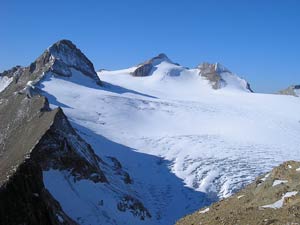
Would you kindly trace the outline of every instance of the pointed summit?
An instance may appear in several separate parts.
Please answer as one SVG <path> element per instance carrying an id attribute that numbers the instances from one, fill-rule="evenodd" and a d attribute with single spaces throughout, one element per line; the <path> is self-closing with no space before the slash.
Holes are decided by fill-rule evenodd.
<path id="1" fill-rule="evenodd" d="M 93 65 L 91 61 L 82 53 L 80 49 L 77 48 L 75 44 L 68 40 L 60 40 L 47 49 L 50 55 L 50 58 L 53 62 L 52 68 L 52 72 L 56 73 L 63 76 L 72 76 L 72 68 L 77 70 L 81 72 L 85 75 L 90 77 L 95 80 L 99 83 L 100 81 L 96 73 Z"/>
<path id="2" fill-rule="evenodd" d="M 160 53 L 160 54 L 148 60 L 143 63 L 139 64 L 135 71 L 132 72 L 132 75 L 135 76 L 148 76 L 152 73 L 154 68 L 158 65 L 163 62 L 166 62 L 172 64 L 177 65 L 179 64 L 174 63 L 168 58 L 166 54 L 162 53 Z"/>
<path id="3" fill-rule="evenodd" d="M 89 77 L 96 81 L 99 85 L 101 82 L 95 71 L 94 67 L 92 63 L 71 41 L 67 40 L 60 40 L 52 45 L 46 50 L 44 52 L 38 59 L 29 66 L 29 72 L 41 77 L 41 75 L 50 72 L 58 76 L 71 77 L 72 75 L 72 71 L 76 70 L 80 72 L 84 75 Z"/>

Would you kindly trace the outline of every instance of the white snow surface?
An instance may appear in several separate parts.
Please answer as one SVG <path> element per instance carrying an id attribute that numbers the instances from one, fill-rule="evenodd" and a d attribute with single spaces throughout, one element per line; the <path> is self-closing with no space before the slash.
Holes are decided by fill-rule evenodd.
<path id="1" fill-rule="evenodd" d="M 207 208 L 201 211 L 198 212 L 201 214 L 203 214 L 209 211 L 211 209 Z"/>
<path id="2" fill-rule="evenodd" d="M 10 78 L 6 76 L 0 76 L 0 92 L 1 92 L 13 81 L 13 77 Z"/>
<path id="3" fill-rule="evenodd" d="M 281 208 L 283 205 L 285 197 L 286 198 L 291 197 L 297 194 L 299 192 L 295 191 L 291 191 L 293 192 L 288 192 L 283 195 L 281 199 L 272 204 L 268 205 L 261 206 L 264 208 L 275 208 L 273 209 Z"/>
<path id="4" fill-rule="evenodd" d="M 300 89 L 294 89 L 294 91 L 296 95 L 296 96 L 300 97 Z"/>
<path id="5" fill-rule="evenodd" d="M 270 173 L 267 173 L 264 177 L 260 179 L 261 181 L 265 182 L 266 180 L 270 175 Z"/>
<path id="6" fill-rule="evenodd" d="M 288 183 L 288 181 L 286 180 L 274 180 L 272 187 L 273 185 L 273 187 L 279 185 L 279 184 Z"/>
<path id="7" fill-rule="evenodd" d="M 53 108 L 60 106 L 68 117 L 74 127 L 79 133 L 93 148 L 100 157 L 115 156 L 129 173 L 134 181 L 130 187 L 142 201 L 152 216 L 151 220 L 139 221 L 131 216 L 117 217 L 115 224 L 123 224 L 127 221 L 132 224 L 173 224 L 178 219 L 221 198 L 228 197 L 256 178 L 286 160 L 300 160 L 299 148 L 300 144 L 300 100 L 290 96 L 248 93 L 233 82 L 220 90 L 213 90 L 207 80 L 199 76 L 197 69 L 189 69 L 166 62 L 161 62 L 151 76 L 143 77 L 134 77 L 129 74 L 134 68 L 117 71 L 103 71 L 98 74 L 105 87 L 98 87 L 91 79 L 75 71 L 71 78 L 59 78 L 48 74 L 40 85 Z M 79 214 L 88 222 L 80 224 L 94 224 L 99 215 L 90 200 L 96 191 L 90 191 L 91 187 L 82 187 L 78 183 L 78 199 L 71 197 L 66 199 L 64 195 L 54 195 L 62 204 L 63 209 L 74 217 L 79 211 L 78 207 L 87 213 Z M 63 176 L 50 173 L 49 177 L 57 177 L 46 181 L 46 186 L 53 194 Z M 116 216 L 116 212 L 105 204 L 101 212 L 108 217 Z M 61 186 L 69 190 L 67 184 L 61 181 Z M 110 219 L 106 224 L 114 224 Z"/>

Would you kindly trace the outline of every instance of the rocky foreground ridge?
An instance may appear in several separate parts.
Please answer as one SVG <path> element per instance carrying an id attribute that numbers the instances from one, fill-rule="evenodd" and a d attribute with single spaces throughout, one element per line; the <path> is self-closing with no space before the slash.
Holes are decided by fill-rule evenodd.
<path id="1" fill-rule="evenodd" d="M 128 173 L 122 169 L 120 162 L 114 157 L 102 159 L 94 152 L 91 146 L 82 139 L 73 128 L 60 108 L 50 109 L 48 102 L 36 85 L 49 75 L 68 77 L 72 76 L 75 70 L 101 84 L 92 64 L 71 41 L 62 40 L 56 43 L 46 50 L 37 60 L 27 67 L 15 67 L 0 74 L 8 80 L 7 86 L 0 93 L 0 200 L 0 225 L 27 224 L 33 225 L 78 224 L 75 218 L 71 218 L 62 208 L 60 204 L 50 193 L 44 183 L 43 173 L 47 171 L 63 171 L 66 179 L 74 183 L 84 180 L 100 185 L 115 193 L 115 209 L 120 212 L 129 212 L 132 216 L 143 220 L 150 218 L 150 214 L 140 201 L 127 190 L 126 186 L 133 182 Z M 119 191 L 114 189 L 115 184 L 121 187 Z"/>
<path id="2" fill-rule="evenodd" d="M 262 224 L 266 225 L 269 224 L 279 225 L 286 224 L 300 224 L 300 162 L 292 161 L 288 161 L 275 168 L 270 172 L 258 178 L 251 184 L 232 196 L 211 205 L 183 218 L 177 222 L 177 225 L 192 225 L 201 224 L 205 225 L 220 224 L 232 225 L 239 224 L 257 225 Z"/>

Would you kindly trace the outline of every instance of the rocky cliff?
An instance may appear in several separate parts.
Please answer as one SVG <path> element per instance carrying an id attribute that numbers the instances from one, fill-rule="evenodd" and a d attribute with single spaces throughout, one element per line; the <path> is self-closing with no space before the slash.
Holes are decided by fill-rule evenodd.
<path id="1" fill-rule="evenodd" d="M 84 76 L 88 76 L 100 85 L 100 80 L 94 70 L 92 63 L 69 41 L 63 40 L 56 43 L 46 50 L 37 60 L 27 67 L 18 66 L 0 74 L 1 78 L 5 77 L 9 80 L 0 93 L 0 200 L 0 225 L 27 224 L 34 225 L 43 224 L 47 225 L 66 224 L 81 224 L 82 220 L 67 214 L 59 202 L 48 189 L 45 183 L 45 172 L 56 171 L 64 175 L 64 180 L 74 184 L 84 181 L 91 185 L 96 185 L 114 196 L 113 208 L 120 213 L 127 212 L 134 217 L 144 220 L 152 217 L 141 201 L 137 199 L 126 185 L 130 185 L 132 181 L 129 174 L 123 169 L 119 161 L 115 158 L 101 159 L 94 151 L 91 146 L 82 139 L 73 128 L 60 108 L 50 109 L 47 99 L 35 84 L 42 82 L 45 75 L 49 73 L 53 76 L 59 76 L 68 77 L 73 76 L 73 70 L 79 71 Z M 124 186 L 116 190 L 115 185 L 124 183 Z M 105 213 L 108 218 L 109 213 Z M 101 215 L 97 216 L 101 219 Z"/>
<path id="2" fill-rule="evenodd" d="M 212 64 L 210 63 L 201 63 L 197 68 L 199 71 L 199 75 L 203 77 L 209 81 L 212 86 L 213 89 L 219 89 L 226 86 L 229 82 L 233 80 L 237 81 L 247 90 L 251 92 L 253 92 L 251 88 L 249 83 L 233 74 L 233 73 L 219 63 Z"/>

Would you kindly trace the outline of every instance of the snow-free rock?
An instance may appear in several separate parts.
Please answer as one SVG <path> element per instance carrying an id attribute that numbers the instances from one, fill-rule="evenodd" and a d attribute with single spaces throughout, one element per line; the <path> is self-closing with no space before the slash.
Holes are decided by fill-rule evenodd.
<path id="1" fill-rule="evenodd" d="M 135 70 L 132 73 L 133 76 L 142 77 L 151 75 L 154 70 L 155 70 L 155 66 L 163 62 L 173 63 L 172 62 L 164 53 L 162 53 L 157 56 L 152 58 L 151 59 L 146 61 L 143 63 L 139 64 Z"/>
<path id="2" fill-rule="evenodd" d="M 254 182 L 239 192 L 228 198 L 222 200 L 183 218 L 176 223 L 179 225 L 183 225 L 202 224 L 206 225 L 221 224 L 247 224 L 251 225 L 264 224 L 298 224 L 300 221 L 300 188 L 299 184 L 300 180 L 300 162 L 292 161 L 288 161 L 275 168 L 270 172 L 257 178 Z"/>
<path id="3" fill-rule="evenodd" d="M 286 95 L 291 95 L 296 97 L 300 97 L 300 85 L 292 85 L 287 88 L 278 92 L 279 94 Z"/>
<path id="4" fill-rule="evenodd" d="M 150 213 L 129 186 L 134 182 L 116 158 L 102 158 L 95 153 L 91 146 L 79 136 L 68 120 L 61 108 L 51 109 L 44 92 L 38 86 L 47 76 L 59 78 L 69 76 L 68 69 L 73 77 L 73 70 L 78 71 L 83 76 L 92 77 L 94 71 L 92 65 L 70 41 L 59 41 L 47 50 L 35 61 L 27 67 L 16 67 L 0 74 L 1 78 L 11 79 L 0 94 L 0 200 L 0 225 L 6 225 L 29 224 L 33 225 L 84 224 L 82 217 L 90 224 L 114 223 L 119 214 L 136 221 L 147 220 L 151 217 Z M 89 198 L 92 189 L 98 194 L 98 199 L 93 195 L 93 200 L 83 200 Z M 73 204 L 77 201 L 83 201 L 80 205 L 82 214 L 76 213 L 74 209 L 79 208 L 79 204 Z M 79 191 L 75 190 L 81 185 L 84 185 L 84 190 Z M 56 179 L 61 179 L 65 184 L 59 184 Z M 72 198 L 65 197 L 72 194 Z M 56 190 L 60 190 L 58 196 Z"/>
<path id="5" fill-rule="evenodd" d="M 230 85 L 246 90 L 250 92 L 253 92 L 248 82 L 234 74 L 226 68 L 219 63 L 212 64 L 207 62 L 200 64 L 197 68 L 199 71 L 199 75 L 203 77 L 209 81 L 213 89 L 220 89 L 228 85 Z"/>

